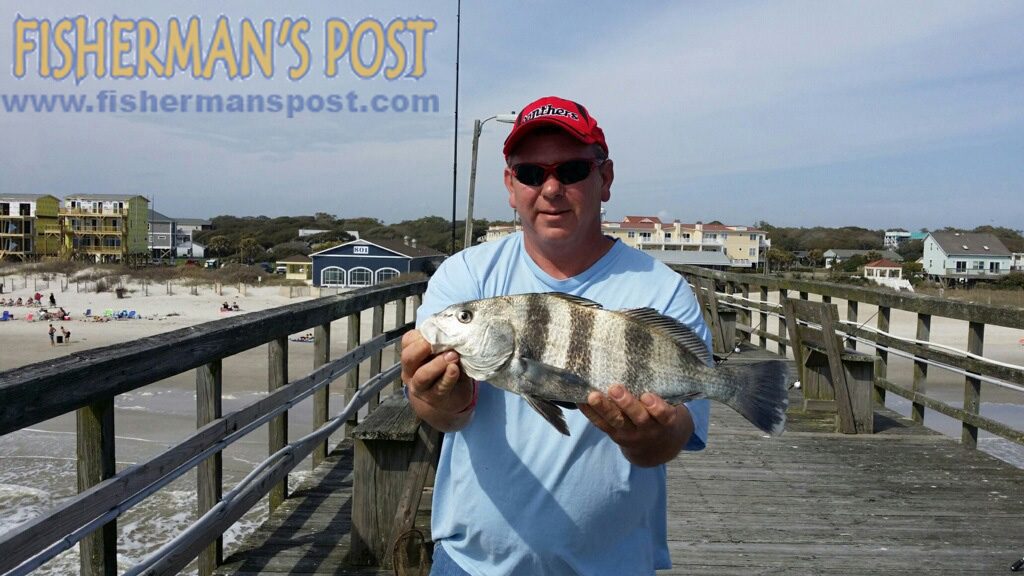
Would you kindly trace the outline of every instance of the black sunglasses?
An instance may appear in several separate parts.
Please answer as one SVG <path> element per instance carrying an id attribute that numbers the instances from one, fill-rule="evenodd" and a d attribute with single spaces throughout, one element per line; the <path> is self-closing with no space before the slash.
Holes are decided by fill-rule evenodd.
<path id="1" fill-rule="evenodd" d="M 606 160 L 586 159 L 575 159 L 553 164 L 523 163 L 514 165 L 510 167 L 516 179 L 523 184 L 529 186 L 540 186 L 553 174 L 559 182 L 566 185 L 580 182 L 589 176 L 593 168 L 600 166 Z"/>

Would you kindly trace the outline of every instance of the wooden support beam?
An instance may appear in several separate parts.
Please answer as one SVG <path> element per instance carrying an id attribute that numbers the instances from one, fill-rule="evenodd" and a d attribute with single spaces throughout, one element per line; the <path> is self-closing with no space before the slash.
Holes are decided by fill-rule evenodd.
<path id="1" fill-rule="evenodd" d="M 915 357 L 913 374 L 912 389 L 913 393 L 923 393 L 927 379 L 928 364 L 919 357 Z M 928 342 L 930 338 L 931 315 L 922 313 L 917 313 L 916 340 Z M 923 423 L 925 406 L 920 403 L 912 403 L 912 419 L 918 423 Z"/>
<path id="2" fill-rule="evenodd" d="M 287 336 L 270 341 L 268 345 L 268 390 L 272 393 L 288 384 L 288 343 Z M 269 424 L 269 453 L 273 454 L 286 446 L 288 441 L 288 411 L 272 419 Z M 287 496 L 287 474 L 283 480 L 271 489 L 269 495 L 270 512 L 272 513 L 283 503 Z"/>
<path id="3" fill-rule="evenodd" d="M 314 328 L 314 352 L 313 365 L 315 369 L 326 364 L 330 361 L 331 327 L 330 322 Z M 313 428 L 318 429 L 328 421 L 330 413 L 329 401 L 330 395 L 330 384 L 313 393 Z M 314 448 L 312 456 L 312 465 L 314 469 L 326 459 L 328 450 L 328 443 L 326 439 Z"/>
<path id="4" fill-rule="evenodd" d="M 196 369 L 197 413 L 197 429 L 223 417 L 222 396 L 222 360 L 216 360 Z M 197 515 L 202 516 L 221 500 L 223 487 L 223 475 L 222 452 L 217 452 L 199 464 L 197 471 Z M 198 562 L 198 572 L 200 576 L 211 576 L 219 565 L 223 563 L 223 536 L 218 538 L 201 552 Z"/>
<path id="5" fill-rule="evenodd" d="M 346 344 L 346 351 L 351 351 L 359 346 L 361 325 L 360 314 L 356 313 L 348 316 L 347 321 Z M 349 402 L 355 395 L 358 389 L 359 377 L 359 366 L 355 366 L 350 370 L 346 376 L 345 385 L 345 403 Z M 345 437 L 350 439 L 353 429 L 359 424 L 358 413 L 353 413 L 345 425 Z"/>
<path id="6" fill-rule="evenodd" d="M 969 374 L 965 378 L 963 410 L 969 414 L 976 415 L 980 414 L 980 390 L 981 380 Z M 984 348 L 984 333 L 985 323 L 970 322 L 968 329 L 968 352 L 981 356 Z M 966 447 L 973 449 L 977 448 L 978 434 L 978 427 L 974 425 L 964 422 L 962 426 L 961 443 Z"/>
<path id="7" fill-rule="evenodd" d="M 115 476 L 115 446 L 114 401 L 112 397 L 79 409 L 76 413 L 77 441 L 77 483 L 79 494 L 109 478 Z M 117 529 L 116 520 L 112 520 L 84 538 L 79 544 L 80 556 L 80 573 L 84 576 L 114 576 L 117 572 Z"/>

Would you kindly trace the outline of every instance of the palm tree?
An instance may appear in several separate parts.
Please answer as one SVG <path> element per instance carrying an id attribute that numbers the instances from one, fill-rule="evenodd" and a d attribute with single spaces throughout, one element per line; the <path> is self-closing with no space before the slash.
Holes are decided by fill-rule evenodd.
<path id="1" fill-rule="evenodd" d="M 244 262 L 250 262 L 262 248 L 256 239 L 252 237 L 247 237 L 240 240 L 238 248 L 239 250 L 240 259 Z"/>
<path id="2" fill-rule="evenodd" d="M 220 256 L 230 252 L 232 248 L 230 240 L 225 236 L 220 235 L 211 237 L 207 245 L 210 252 Z"/>

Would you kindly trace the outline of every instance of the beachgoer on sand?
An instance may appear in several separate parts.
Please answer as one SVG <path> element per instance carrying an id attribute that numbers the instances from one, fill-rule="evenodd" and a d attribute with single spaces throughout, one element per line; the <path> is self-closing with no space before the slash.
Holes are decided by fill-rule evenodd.
<path id="1" fill-rule="evenodd" d="M 49 327 L 48 332 L 50 340 L 51 346 L 55 346 L 55 334 L 56 330 L 52 324 L 50 324 Z"/>
<path id="2" fill-rule="evenodd" d="M 62 334 L 65 345 L 66 344 L 70 342 L 70 331 L 65 329 L 62 325 L 60 328 L 60 330 Z"/>
<path id="3" fill-rule="evenodd" d="M 50 293 L 49 298 L 49 302 L 51 306 L 56 306 L 56 300 L 53 293 Z"/>

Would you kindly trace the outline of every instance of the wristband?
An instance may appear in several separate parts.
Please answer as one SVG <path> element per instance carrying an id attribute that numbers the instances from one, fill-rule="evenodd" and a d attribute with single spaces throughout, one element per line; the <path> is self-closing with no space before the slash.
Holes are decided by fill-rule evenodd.
<path id="1" fill-rule="evenodd" d="M 477 381 L 473 379 L 473 392 L 471 402 L 464 408 L 456 414 L 462 414 L 470 411 L 476 406 L 478 398 L 479 385 Z"/>

